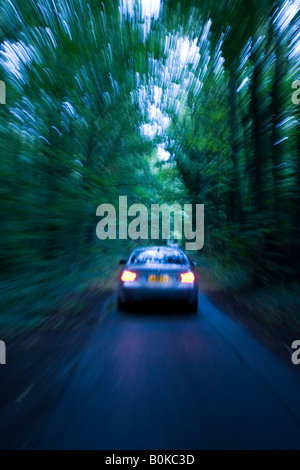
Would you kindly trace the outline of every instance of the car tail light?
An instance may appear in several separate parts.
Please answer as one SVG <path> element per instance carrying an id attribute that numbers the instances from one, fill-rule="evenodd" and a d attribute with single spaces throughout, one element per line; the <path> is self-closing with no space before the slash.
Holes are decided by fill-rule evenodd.
<path id="1" fill-rule="evenodd" d="M 124 271 L 121 277 L 122 282 L 134 282 L 137 278 L 137 274 L 133 272 L 128 271 Z"/>
<path id="2" fill-rule="evenodd" d="M 193 284 L 195 281 L 195 275 L 191 272 L 187 273 L 181 274 L 181 283 Z"/>

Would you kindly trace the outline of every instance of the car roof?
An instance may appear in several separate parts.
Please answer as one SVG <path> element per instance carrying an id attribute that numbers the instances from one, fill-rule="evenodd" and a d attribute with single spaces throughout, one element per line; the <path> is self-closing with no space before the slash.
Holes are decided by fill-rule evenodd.
<path id="1" fill-rule="evenodd" d="M 179 247 L 159 246 L 147 246 L 145 247 L 141 247 L 137 248 L 132 251 L 131 256 L 135 253 L 139 252 L 156 251 L 164 253 L 171 253 L 169 252 L 177 253 L 183 254 L 186 258 L 187 256 L 184 251 L 180 248 Z"/>

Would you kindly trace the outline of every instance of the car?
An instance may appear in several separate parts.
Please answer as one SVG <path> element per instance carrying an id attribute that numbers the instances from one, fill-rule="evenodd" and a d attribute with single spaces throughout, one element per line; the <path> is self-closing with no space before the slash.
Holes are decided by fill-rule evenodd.
<path id="1" fill-rule="evenodd" d="M 154 301 L 158 302 L 162 301 L 182 303 L 186 306 L 186 309 L 192 312 L 197 312 L 198 308 L 198 285 L 194 270 L 196 263 L 190 261 L 187 255 L 179 248 L 154 246 L 135 249 L 131 254 L 128 260 L 121 260 L 120 264 L 124 265 L 119 281 L 118 296 L 118 304 L 119 310 L 124 310 L 131 304 L 141 301 Z"/>

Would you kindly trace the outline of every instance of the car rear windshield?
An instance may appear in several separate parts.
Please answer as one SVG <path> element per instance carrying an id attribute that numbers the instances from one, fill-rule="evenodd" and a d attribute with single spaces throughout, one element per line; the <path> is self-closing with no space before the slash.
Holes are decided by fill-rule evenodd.
<path id="1" fill-rule="evenodd" d="M 141 265 L 146 264 L 167 264 L 184 265 L 188 265 L 188 260 L 185 255 L 179 252 L 152 251 L 142 251 L 133 255 L 131 260 L 131 264 Z"/>

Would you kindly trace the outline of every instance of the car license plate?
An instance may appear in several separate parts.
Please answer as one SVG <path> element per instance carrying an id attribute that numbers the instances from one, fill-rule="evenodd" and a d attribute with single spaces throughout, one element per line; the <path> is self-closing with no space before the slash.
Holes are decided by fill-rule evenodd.
<path id="1" fill-rule="evenodd" d="M 149 282 L 156 283 L 166 283 L 170 281 L 170 277 L 167 275 L 158 276 L 156 275 L 150 275 L 148 279 Z"/>

